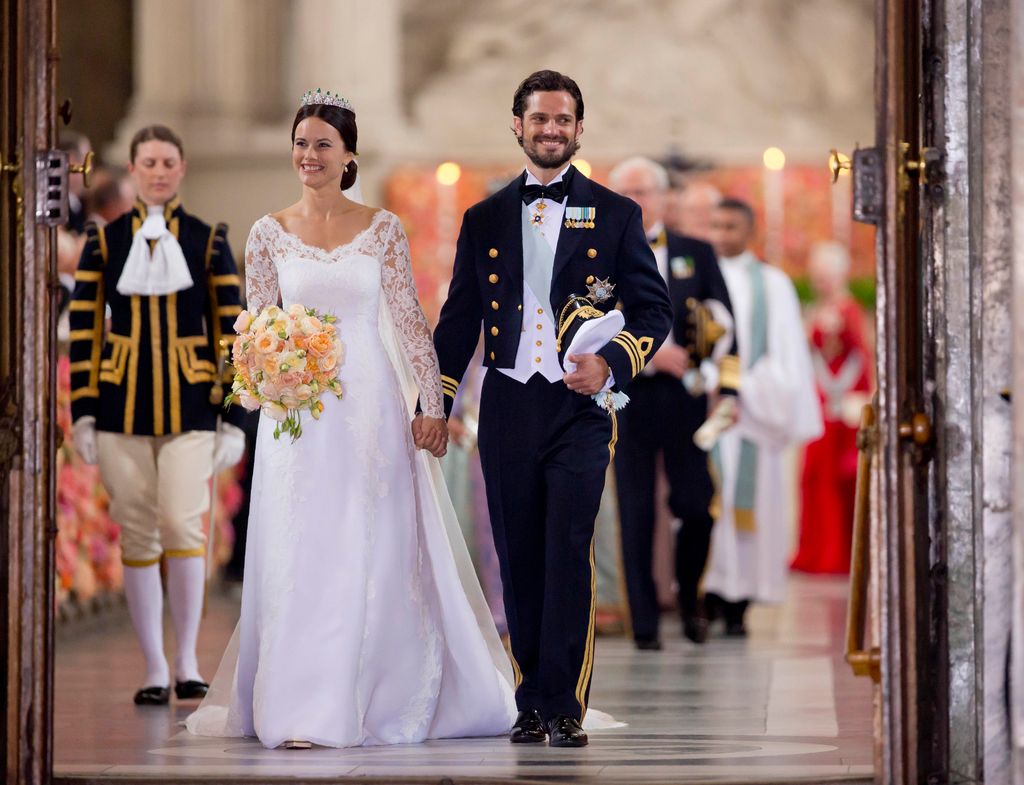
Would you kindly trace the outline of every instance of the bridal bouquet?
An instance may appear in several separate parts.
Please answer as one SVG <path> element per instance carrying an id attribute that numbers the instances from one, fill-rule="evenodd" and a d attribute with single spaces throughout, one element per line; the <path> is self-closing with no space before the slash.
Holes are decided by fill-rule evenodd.
<path id="1" fill-rule="evenodd" d="M 283 433 L 291 435 L 293 441 L 303 434 L 299 412 L 307 409 L 315 420 L 325 409 L 319 397 L 327 391 L 342 399 L 343 389 L 337 375 L 344 360 L 344 347 L 337 334 L 336 317 L 294 304 L 285 309 L 270 305 L 255 316 L 244 310 L 237 317 L 234 326 L 237 335 L 231 352 L 235 373 L 232 390 L 224 405 L 236 402 L 249 411 L 260 409 L 278 423 L 274 432 L 275 440 Z"/>

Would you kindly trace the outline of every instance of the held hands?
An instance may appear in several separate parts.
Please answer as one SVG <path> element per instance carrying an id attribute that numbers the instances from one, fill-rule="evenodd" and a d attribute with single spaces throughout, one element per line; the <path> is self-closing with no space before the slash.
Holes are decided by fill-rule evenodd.
<path id="1" fill-rule="evenodd" d="M 447 453 L 448 430 L 446 421 L 442 418 L 433 418 L 418 413 L 411 423 L 411 427 L 414 443 L 417 449 L 425 449 L 438 458 L 442 457 Z"/>
<path id="2" fill-rule="evenodd" d="M 690 366 L 690 360 L 688 352 L 684 349 L 676 345 L 664 345 L 652 356 L 650 364 L 656 370 L 681 380 Z"/>
<path id="3" fill-rule="evenodd" d="M 600 391 L 604 386 L 610 374 L 610 369 L 604 358 L 596 354 L 581 354 L 579 355 L 569 355 L 568 360 L 576 364 L 576 369 L 573 373 L 565 374 L 563 380 L 569 389 L 583 395 L 592 395 Z"/>

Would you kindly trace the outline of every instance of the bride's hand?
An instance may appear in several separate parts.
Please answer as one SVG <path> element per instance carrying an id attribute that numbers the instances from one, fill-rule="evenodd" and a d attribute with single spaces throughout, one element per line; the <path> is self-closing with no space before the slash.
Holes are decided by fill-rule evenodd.
<path id="1" fill-rule="evenodd" d="M 435 457 L 441 458 L 447 453 L 448 431 L 446 421 L 442 418 L 432 418 L 420 414 L 412 421 L 412 432 L 415 445 L 419 448 L 428 450 Z"/>

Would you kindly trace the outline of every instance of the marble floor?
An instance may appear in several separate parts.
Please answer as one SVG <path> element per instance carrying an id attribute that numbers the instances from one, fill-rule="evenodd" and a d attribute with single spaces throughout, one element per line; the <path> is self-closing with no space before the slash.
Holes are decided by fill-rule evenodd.
<path id="1" fill-rule="evenodd" d="M 751 636 L 746 640 L 714 638 L 701 648 L 688 643 L 667 616 L 663 652 L 638 652 L 622 638 L 599 638 L 591 704 L 628 723 L 628 727 L 591 733 L 591 746 L 573 751 L 510 744 L 504 739 L 452 740 L 405 746 L 339 750 L 319 748 L 307 751 L 266 750 L 255 740 L 194 738 L 179 725 L 192 707 L 172 702 L 170 708 L 135 707 L 130 700 L 142 667 L 126 616 L 116 614 L 98 628 L 59 629 L 57 643 L 54 769 L 58 783 L 83 782 L 120 778 L 135 780 L 206 778 L 211 781 L 276 779 L 405 783 L 483 782 L 664 783 L 870 782 L 873 774 L 871 682 L 854 678 L 840 656 L 847 584 L 843 580 L 793 578 L 787 603 L 777 608 L 755 608 L 750 615 Z M 237 616 L 237 601 L 225 595 L 212 598 L 200 641 L 203 672 L 212 674 Z"/>

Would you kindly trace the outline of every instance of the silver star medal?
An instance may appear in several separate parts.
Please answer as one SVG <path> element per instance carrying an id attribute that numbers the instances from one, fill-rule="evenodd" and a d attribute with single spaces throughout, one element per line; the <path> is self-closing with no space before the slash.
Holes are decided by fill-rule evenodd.
<path id="1" fill-rule="evenodd" d="M 587 297 L 595 304 L 603 302 L 611 298 L 615 286 L 607 279 L 598 279 L 592 284 L 587 285 L 588 293 Z"/>

